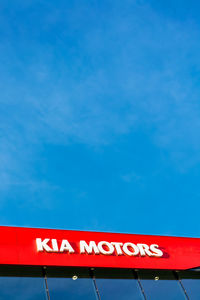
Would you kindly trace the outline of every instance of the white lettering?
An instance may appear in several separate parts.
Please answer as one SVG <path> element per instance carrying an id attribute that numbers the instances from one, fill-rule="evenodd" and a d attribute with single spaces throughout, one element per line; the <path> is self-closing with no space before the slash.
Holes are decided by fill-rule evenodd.
<path id="1" fill-rule="evenodd" d="M 52 244 L 53 250 L 54 252 L 58 252 L 58 244 L 56 239 L 52 239 Z"/>
<path id="2" fill-rule="evenodd" d="M 142 256 L 148 255 L 149 256 L 153 256 L 152 252 L 150 251 L 149 250 L 149 246 L 145 244 L 137 244 L 137 245 L 139 249 L 141 257 Z"/>
<path id="3" fill-rule="evenodd" d="M 67 252 L 68 251 L 70 253 L 74 253 L 75 251 L 74 250 L 68 241 L 69 240 L 62 240 L 62 242 L 60 248 L 60 252 L 62 252 L 66 251 Z"/>
<path id="4" fill-rule="evenodd" d="M 164 256 L 163 255 L 163 252 L 159 249 L 157 248 L 160 247 L 156 244 L 152 244 L 151 246 L 150 244 L 150 249 L 153 253 L 153 256 L 160 257 Z"/>
<path id="5" fill-rule="evenodd" d="M 159 248 L 158 244 L 153 244 L 149 245 L 140 243 L 136 244 L 129 242 L 124 243 L 116 242 L 99 241 L 97 245 L 95 241 L 86 242 L 86 241 L 81 239 L 80 244 L 80 253 L 83 254 L 85 253 L 90 254 L 96 254 L 111 255 L 114 253 L 119 256 L 121 255 L 136 256 L 139 254 L 143 257 L 146 256 L 163 257 L 163 252 Z M 51 239 L 47 238 L 43 239 L 39 238 L 36 238 L 37 251 L 42 252 L 44 251 L 49 252 L 58 252 L 62 253 L 64 252 L 75 253 L 75 251 L 71 245 L 67 240 L 62 240 L 59 247 L 57 239 Z"/>
<path id="6" fill-rule="evenodd" d="M 101 253 L 105 255 L 109 255 L 113 254 L 114 250 L 114 246 L 110 243 L 105 241 L 102 241 L 98 243 L 98 248 Z"/>
<path id="7" fill-rule="evenodd" d="M 83 240 L 81 240 L 80 243 L 80 253 L 84 253 L 87 252 L 88 254 L 92 254 L 94 252 L 95 254 L 99 254 L 99 250 L 95 242 L 94 241 L 90 241 L 89 244 L 89 245 Z"/>
<path id="8" fill-rule="evenodd" d="M 123 246 L 123 243 L 115 242 L 111 242 L 111 243 L 115 248 L 117 255 L 123 255 L 123 253 L 121 249 L 121 246 Z"/>
<path id="9" fill-rule="evenodd" d="M 44 251 L 44 250 L 48 252 L 52 252 L 53 250 L 46 244 L 51 240 L 47 238 L 42 241 L 42 239 L 40 238 L 36 238 L 37 251 Z"/>
<path id="10" fill-rule="evenodd" d="M 135 256 L 139 254 L 139 250 L 137 246 L 135 244 L 131 243 L 127 243 L 129 242 L 125 243 L 123 246 L 123 250 L 125 253 L 126 254 L 130 256 Z M 129 248 L 132 248 L 134 252 L 130 251 Z"/>

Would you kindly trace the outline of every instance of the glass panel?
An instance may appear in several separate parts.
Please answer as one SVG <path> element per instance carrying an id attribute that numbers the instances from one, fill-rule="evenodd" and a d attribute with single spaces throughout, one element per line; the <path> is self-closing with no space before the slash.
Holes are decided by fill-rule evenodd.
<path id="1" fill-rule="evenodd" d="M 182 282 L 183 285 L 186 290 L 187 293 L 190 299 L 195 300 L 199 300 L 200 298 L 200 279 L 183 279 Z"/>
<path id="2" fill-rule="evenodd" d="M 172 272 L 166 271 L 161 272 L 159 271 L 138 271 L 138 276 L 140 279 L 146 296 L 148 300 L 179 300 L 184 300 L 186 299 L 183 291 L 178 281 L 174 277 Z"/>
<path id="3" fill-rule="evenodd" d="M 40 300 L 45 300 L 46 298 L 45 292 L 44 279 L 43 278 L 19 277 L 0 277 L 0 300 L 27 300 L 27 299 L 31 300 L 35 299 Z"/>
<path id="4" fill-rule="evenodd" d="M 200 298 L 200 272 L 198 271 L 194 271 L 192 272 L 187 272 L 179 273 L 179 276 L 186 291 L 190 299 L 195 300 L 199 300 Z M 188 280 L 187 276 L 191 277 Z"/>
<path id="5" fill-rule="evenodd" d="M 52 278 L 48 277 L 52 275 L 47 269 L 47 281 L 49 290 L 50 298 L 53 300 L 60 300 L 65 299 L 81 300 L 85 299 L 90 300 L 95 300 L 96 298 L 96 293 L 94 287 L 93 281 L 85 270 L 83 272 L 79 271 L 73 271 L 65 270 L 64 273 L 63 273 L 58 270 L 57 274 L 60 276 L 67 277 L 65 278 Z"/>
<path id="6" fill-rule="evenodd" d="M 101 297 L 101 300 L 111 300 L 109 299 L 116 300 L 132 300 L 130 299 L 139 300 L 143 300 L 142 294 L 141 294 L 139 286 L 137 282 L 134 278 L 133 274 L 131 270 L 127 271 L 123 270 L 119 271 L 117 271 L 115 276 L 114 270 L 113 269 L 109 275 L 108 272 L 104 273 L 97 271 L 94 272 L 96 279 L 97 286 Z M 100 278 L 102 277 L 108 277 L 106 278 Z"/>
<path id="7" fill-rule="evenodd" d="M 50 296 L 53 300 L 56 299 L 74 299 L 72 300 L 85 299 L 90 300 L 96 299 L 95 297 L 95 293 L 93 285 L 92 279 L 89 279 L 79 278 L 76 280 L 71 279 L 73 278 L 48 278 L 48 284 Z"/>

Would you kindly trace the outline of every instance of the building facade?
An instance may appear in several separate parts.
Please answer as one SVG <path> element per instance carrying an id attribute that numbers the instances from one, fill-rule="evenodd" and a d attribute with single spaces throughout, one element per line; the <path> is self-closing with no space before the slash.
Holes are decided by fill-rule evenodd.
<path id="1" fill-rule="evenodd" d="M 191 299 L 195 300 L 200 299 L 200 239 L 196 238 L 167 237 L 159 236 L 108 233 L 42 229 L 11 227 L 0 227 L 0 299 L 49 299 L 71 299 L 76 300 L 80 299 L 125 300 L 131 299 L 142 300 L 148 299 L 152 300 L 161 299 Z"/>

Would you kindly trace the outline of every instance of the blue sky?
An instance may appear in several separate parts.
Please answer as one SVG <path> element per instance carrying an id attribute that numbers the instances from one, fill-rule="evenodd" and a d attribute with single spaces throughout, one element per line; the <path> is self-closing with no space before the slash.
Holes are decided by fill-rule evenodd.
<path id="1" fill-rule="evenodd" d="M 69 1 L 61 0 L 24 0 L 6 1 L 2 0 L 0 6 L 0 157 L 0 225 L 9 225 L 86 230 L 189 236 L 200 236 L 199 214 L 200 204 L 200 21 L 199 16 L 200 4 L 194 0 L 159 1 L 129 0 L 120 1 L 102 0 Z"/>

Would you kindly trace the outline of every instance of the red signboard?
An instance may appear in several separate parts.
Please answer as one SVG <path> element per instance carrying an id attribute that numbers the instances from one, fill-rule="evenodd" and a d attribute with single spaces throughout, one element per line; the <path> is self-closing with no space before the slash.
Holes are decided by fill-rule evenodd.
<path id="1" fill-rule="evenodd" d="M 25 265 L 50 266 L 98 267 L 121 268 L 152 269 L 164 269 L 181 270 L 200 267 L 200 239 L 196 238 L 171 237 L 161 236 L 108 233 L 60 230 L 9 227 L 0 227 L 0 264 Z"/>

